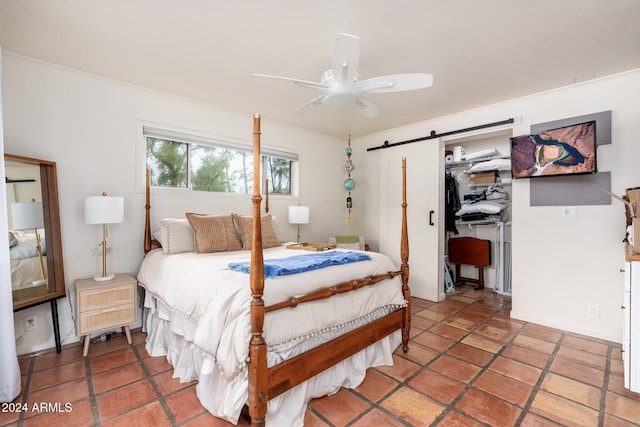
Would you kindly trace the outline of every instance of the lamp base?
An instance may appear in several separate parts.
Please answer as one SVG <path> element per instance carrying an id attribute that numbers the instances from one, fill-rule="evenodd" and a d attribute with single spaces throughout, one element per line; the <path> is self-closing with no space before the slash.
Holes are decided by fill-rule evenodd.
<path id="1" fill-rule="evenodd" d="M 32 286 L 39 286 L 48 284 L 48 279 L 40 279 L 32 282 Z"/>
<path id="2" fill-rule="evenodd" d="M 113 280 L 115 276 L 115 274 L 108 274 L 106 275 L 98 275 L 93 277 L 93 280 L 97 282 L 108 281 Z"/>

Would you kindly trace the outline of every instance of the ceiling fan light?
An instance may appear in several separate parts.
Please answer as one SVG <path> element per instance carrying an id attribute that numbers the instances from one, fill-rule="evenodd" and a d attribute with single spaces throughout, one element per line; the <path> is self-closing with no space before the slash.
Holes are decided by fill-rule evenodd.
<path id="1" fill-rule="evenodd" d="M 352 104 L 358 101 L 358 96 L 352 93 L 346 92 L 336 92 L 332 93 L 329 93 L 325 98 L 323 102 L 327 104 L 334 105 L 347 105 Z"/>

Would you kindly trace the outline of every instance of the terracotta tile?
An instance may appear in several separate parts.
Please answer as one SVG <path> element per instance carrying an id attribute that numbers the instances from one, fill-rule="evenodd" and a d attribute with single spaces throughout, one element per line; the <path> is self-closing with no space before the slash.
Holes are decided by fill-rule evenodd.
<path id="1" fill-rule="evenodd" d="M 195 386 L 191 386 L 167 397 L 165 400 L 178 423 L 180 423 L 201 413 L 207 410 L 200 404 L 200 403 L 197 397 Z"/>
<path id="2" fill-rule="evenodd" d="M 426 309 L 423 310 L 418 312 L 413 316 L 424 318 L 432 321 L 437 322 L 441 321 L 449 316 L 449 314 L 445 313 L 436 312 L 432 310 Z"/>
<path id="3" fill-rule="evenodd" d="M 573 362 L 561 359 L 556 359 L 551 363 L 550 371 L 554 372 L 567 377 L 590 384 L 599 388 L 603 386 L 604 380 L 604 371 Z"/>
<path id="4" fill-rule="evenodd" d="M 31 376 L 29 388 L 30 392 L 78 378 L 85 377 L 85 369 L 84 360 L 79 361 L 57 366 L 53 368 L 34 372 Z"/>
<path id="5" fill-rule="evenodd" d="M 530 412 L 523 417 L 521 424 L 517 427 L 553 427 L 557 426 L 559 427 L 563 425 L 553 422 Z"/>
<path id="6" fill-rule="evenodd" d="M 640 399 L 634 399 L 614 393 L 607 392 L 606 397 L 606 413 L 610 414 L 618 418 L 640 425 Z"/>
<path id="7" fill-rule="evenodd" d="M 465 331 L 470 331 L 477 326 L 477 322 L 470 320 L 457 316 L 456 316 L 443 321 L 448 325 L 461 329 Z"/>
<path id="8" fill-rule="evenodd" d="M 514 426 L 521 412 L 519 408 L 480 390 L 473 388 L 466 392 L 454 407 L 464 413 L 472 415 L 475 419 L 493 426 Z"/>
<path id="9" fill-rule="evenodd" d="M 467 334 L 467 331 L 442 323 L 436 325 L 429 329 L 429 332 L 457 341 L 465 335 Z"/>
<path id="10" fill-rule="evenodd" d="M 490 366 L 489 369 L 493 371 L 514 379 L 533 386 L 536 384 L 542 371 L 539 369 L 513 360 L 502 357 L 498 357 Z"/>
<path id="11" fill-rule="evenodd" d="M 144 379 L 117 389 L 108 392 L 95 398 L 101 419 L 107 419 L 155 399 L 158 396 L 148 380 Z"/>
<path id="12" fill-rule="evenodd" d="M 304 426 L 313 427 L 332 427 L 312 411 L 308 409 L 305 413 L 304 419 L 303 420 Z"/>
<path id="13" fill-rule="evenodd" d="M 53 403 L 60 402 L 64 403 L 69 402 L 74 403 L 89 397 L 89 392 L 86 378 L 82 377 L 74 380 L 68 381 L 64 383 L 36 391 L 28 394 L 28 402 L 49 402 Z"/>
<path id="14" fill-rule="evenodd" d="M 550 356 L 527 348 L 516 345 L 508 345 L 502 353 L 501 355 L 506 358 L 512 359 L 541 369 L 545 368 L 549 360 Z"/>
<path id="15" fill-rule="evenodd" d="M 411 322 L 411 327 L 412 331 L 420 332 L 428 329 L 436 324 L 433 320 L 431 320 L 421 317 L 417 316 L 413 316 Z"/>
<path id="16" fill-rule="evenodd" d="M 465 309 L 455 314 L 455 318 L 466 320 L 473 323 L 474 327 L 479 325 L 479 324 L 487 319 L 488 314 L 484 313 L 480 313 L 472 311 L 469 311 Z"/>
<path id="17" fill-rule="evenodd" d="M 394 364 L 393 366 L 383 366 L 374 368 L 399 381 L 403 381 L 415 373 L 421 366 L 417 364 L 394 354 L 393 356 Z"/>
<path id="18" fill-rule="evenodd" d="M 138 352 L 140 356 L 140 358 L 145 359 L 151 357 L 147 351 L 145 347 L 145 342 L 138 344 L 135 347 Z"/>
<path id="19" fill-rule="evenodd" d="M 430 365 L 430 368 L 438 372 L 466 383 L 475 377 L 482 369 L 477 366 L 460 360 L 449 356 L 444 355 Z"/>
<path id="20" fill-rule="evenodd" d="M 481 326 L 475 331 L 479 334 L 502 343 L 506 342 L 512 337 L 513 333 L 510 329 L 507 329 L 494 326 L 487 324 Z"/>
<path id="21" fill-rule="evenodd" d="M 484 391 L 522 408 L 527 402 L 531 394 L 533 387 L 524 383 L 496 373 L 487 370 L 475 381 L 474 386 Z"/>
<path id="22" fill-rule="evenodd" d="M 409 386 L 438 401 L 444 404 L 449 404 L 465 389 L 465 383 L 451 379 L 429 369 L 426 369 L 418 374 L 409 382 Z"/>
<path id="23" fill-rule="evenodd" d="M 0 426 L 17 425 L 17 422 L 23 410 L 22 401 L 22 397 L 18 396 L 12 403 L 17 404 L 22 404 L 19 407 L 13 406 L 11 411 L 8 407 L 6 411 L 0 411 Z"/>
<path id="24" fill-rule="evenodd" d="M 64 406 L 64 404 L 52 411 L 45 410 L 38 413 L 32 410 L 29 413 L 30 417 L 25 419 L 22 425 L 25 427 L 35 427 L 39 426 L 46 427 L 54 426 L 77 427 L 84 427 L 94 424 L 90 400 L 84 400 Z"/>
<path id="25" fill-rule="evenodd" d="M 60 353 L 56 353 L 55 349 L 44 353 L 40 356 L 35 357 L 33 368 L 34 371 L 37 371 L 51 368 L 69 363 L 76 362 L 83 359 L 82 354 L 82 347 L 78 346 L 77 347 L 67 348 Z"/>
<path id="26" fill-rule="evenodd" d="M 380 372 L 375 369 L 369 369 L 364 380 L 355 390 L 371 401 L 373 402 L 377 402 L 399 385 L 399 382 Z"/>
<path id="27" fill-rule="evenodd" d="M 440 352 L 427 348 L 414 342 L 410 342 L 409 346 L 409 350 L 406 354 L 404 353 L 397 353 L 405 358 L 415 362 L 421 365 L 426 365 L 438 356 Z"/>
<path id="28" fill-rule="evenodd" d="M 165 396 L 172 392 L 182 389 L 190 385 L 195 383 L 195 381 L 187 382 L 183 382 L 178 378 L 173 378 L 174 370 L 169 370 L 153 376 L 153 378 L 161 392 Z"/>
<path id="29" fill-rule="evenodd" d="M 635 427 L 639 426 L 635 423 L 632 423 L 619 419 L 608 414 L 605 414 L 604 421 L 603 425 L 607 427 Z"/>
<path id="30" fill-rule="evenodd" d="M 108 340 L 102 342 L 90 343 L 88 352 L 88 356 L 92 357 L 101 355 L 130 347 L 131 345 L 127 342 L 126 337 L 122 332 L 118 330 L 116 335 Z M 111 332 L 116 332 L 117 327 Z"/>
<path id="31" fill-rule="evenodd" d="M 90 358 L 90 365 L 91 373 L 94 374 L 121 365 L 133 362 L 138 360 L 131 346 L 123 349 L 118 350 L 108 353 L 96 356 Z"/>
<path id="32" fill-rule="evenodd" d="M 503 347 L 503 343 L 497 341 L 477 333 L 472 333 L 465 337 L 461 342 L 466 344 L 486 351 L 492 353 L 496 353 L 500 351 Z"/>
<path id="33" fill-rule="evenodd" d="M 553 373 L 548 373 L 543 380 L 540 388 L 544 390 L 582 404 L 599 411 L 602 392 L 600 389 Z"/>
<path id="34" fill-rule="evenodd" d="M 215 417 L 208 412 L 206 412 L 201 415 L 196 416 L 195 418 L 186 423 L 181 426 L 183 427 L 233 427 L 234 424 L 219 418 Z M 241 416 L 236 426 L 247 426 L 251 424 Z M 318 427 L 323 426 L 328 426 L 325 424 L 319 424 Z M 312 426 L 317 426 L 314 424 L 309 424 Z"/>
<path id="35" fill-rule="evenodd" d="M 614 374 L 616 374 L 623 375 L 624 371 L 623 361 L 619 360 L 610 359 L 610 372 Z"/>
<path id="36" fill-rule="evenodd" d="M 524 326 L 521 333 L 524 335 L 553 343 L 557 343 L 561 339 L 562 335 L 562 331 L 560 330 L 532 323 L 528 323 L 528 324 Z"/>
<path id="37" fill-rule="evenodd" d="M 146 358 L 142 361 L 152 375 L 159 374 L 157 373 L 163 372 L 172 368 L 171 364 L 167 361 L 165 356 L 160 356 L 156 357 L 152 357 Z"/>
<path id="38" fill-rule="evenodd" d="M 599 412 L 574 402 L 541 390 L 536 395 L 531 405 L 531 411 L 545 417 L 565 425 L 580 426 L 597 426 Z"/>
<path id="39" fill-rule="evenodd" d="M 422 426 L 431 424 L 436 418 L 442 414 L 446 407 L 438 403 L 419 393 L 408 388 L 401 388 L 381 403 L 381 406 L 392 413 L 403 419 L 411 425 Z"/>
<path id="40" fill-rule="evenodd" d="M 141 407 L 125 413 L 102 423 L 102 427 L 108 427 L 131 426 L 140 425 L 157 427 L 168 426 L 172 425 L 160 403 L 158 401 L 154 401 Z"/>
<path id="41" fill-rule="evenodd" d="M 514 344 L 542 353 L 550 355 L 555 351 L 556 345 L 555 343 L 550 342 L 537 338 L 521 334 L 516 336 L 512 342 Z"/>
<path id="42" fill-rule="evenodd" d="M 585 351 L 599 355 L 605 357 L 607 356 L 609 344 L 605 342 L 601 341 L 595 341 L 592 339 L 588 339 L 585 337 L 569 334 L 562 340 L 562 345 Z"/>
<path id="43" fill-rule="evenodd" d="M 360 418 L 349 426 L 356 427 L 369 427 L 373 426 L 380 427 L 402 427 L 407 425 L 400 420 L 378 409 L 373 409 Z M 305 427 L 308 425 L 305 422 Z"/>
<path id="44" fill-rule="evenodd" d="M 484 425 L 484 424 L 479 423 L 472 419 L 458 412 L 454 411 L 449 411 L 445 416 L 437 425 L 439 427 L 480 427 Z"/>
<path id="45" fill-rule="evenodd" d="M 128 363 L 130 364 L 123 365 L 104 371 L 98 373 L 92 376 L 93 390 L 95 394 L 100 394 L 117 387 L 137 381 L 145 377 L 144 371 L 139 363 Z"/>
<path id="46" fill-rule="evenodd" d="M 483 367 L 495 356 L 491 353 L 469 345 L 462 343 L 460 343 L 455 345 L 446 352 L 447 355 L 452 356 L 465 361 Z"/>
<path id="47" fill-rule="evenodd" d="M 368 403 L 351 392 L 347 389 L 341 388 L 338 392 L 332 395 L 312 400 L 309 404 L 311 407 L 334 425 L 345 425 L 370 407 Z"/>
<path id="48" fill-rule="evenodd" d="M 450 299 L 445 299 L 445 300 L 431 306 L 429 309 L 438 312 L 451 314 L 456 312 L 468 306 L 463 302 L 457 301 Z"/>
<path id="49" fill-rule="evenodd" d="M 454 340 L 437 335 L 427 331 L 415 337 L 413 341 L 422 345 L 429 348 L 433 349 L 437 351 L 444 351 L 448 348 L 452 346 L 455 342 Z"/>
<path id="50" fill-rule="evenodd" d="M 556 358 L 565 359 L 598 369 L 605 370 L 607 363 L 607 358 L 590 352 L 563 346 L 562 345 L 556 354 Z"/>

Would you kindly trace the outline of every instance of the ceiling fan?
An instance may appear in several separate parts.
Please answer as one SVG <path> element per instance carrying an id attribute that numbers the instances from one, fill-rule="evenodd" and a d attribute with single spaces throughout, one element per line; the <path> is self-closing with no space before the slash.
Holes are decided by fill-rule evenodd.
<path id="1" fill-rule="evenodd" d="M 433 81 L 432 73 L 413 73 L 388 75 L 361 80 L 357 70 L 360 56 L 360 45 L 358 37 L 340 32 L 337 37 L 334 47 L 332 61 L 332 68 L 323 73 L 319 82 L 262 74 L 253 74 L 254 77 L 272 78 L 286 81 L 293 85 L 318 89 L 324 93 L 299 107 L 295 112 L 302 112 L 322 104 L 337 105 L 351 105 L 366 117 L 376 117 L 380 112 L 379 107 L 371 100 L 360 95 L 367 93 L 378 93 L 408 91 L 430 87 Z"/>

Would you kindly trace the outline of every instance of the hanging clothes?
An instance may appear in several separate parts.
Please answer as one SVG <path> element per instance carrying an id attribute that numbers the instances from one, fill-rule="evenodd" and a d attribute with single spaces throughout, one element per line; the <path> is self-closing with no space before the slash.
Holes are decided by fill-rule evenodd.
<path id="1" fill-rule="evenodd" d="M 459 233 L 456 227 L 455 220 L 456 219 L 455 214 L 461 208 L 461 204 L 458 189 L 458 183 L 455 176 L 447 171 L 445 174 L 445 201 L 446 205 L 445 210 L 445 231 L 452 232 L 457 235 Z"/>

